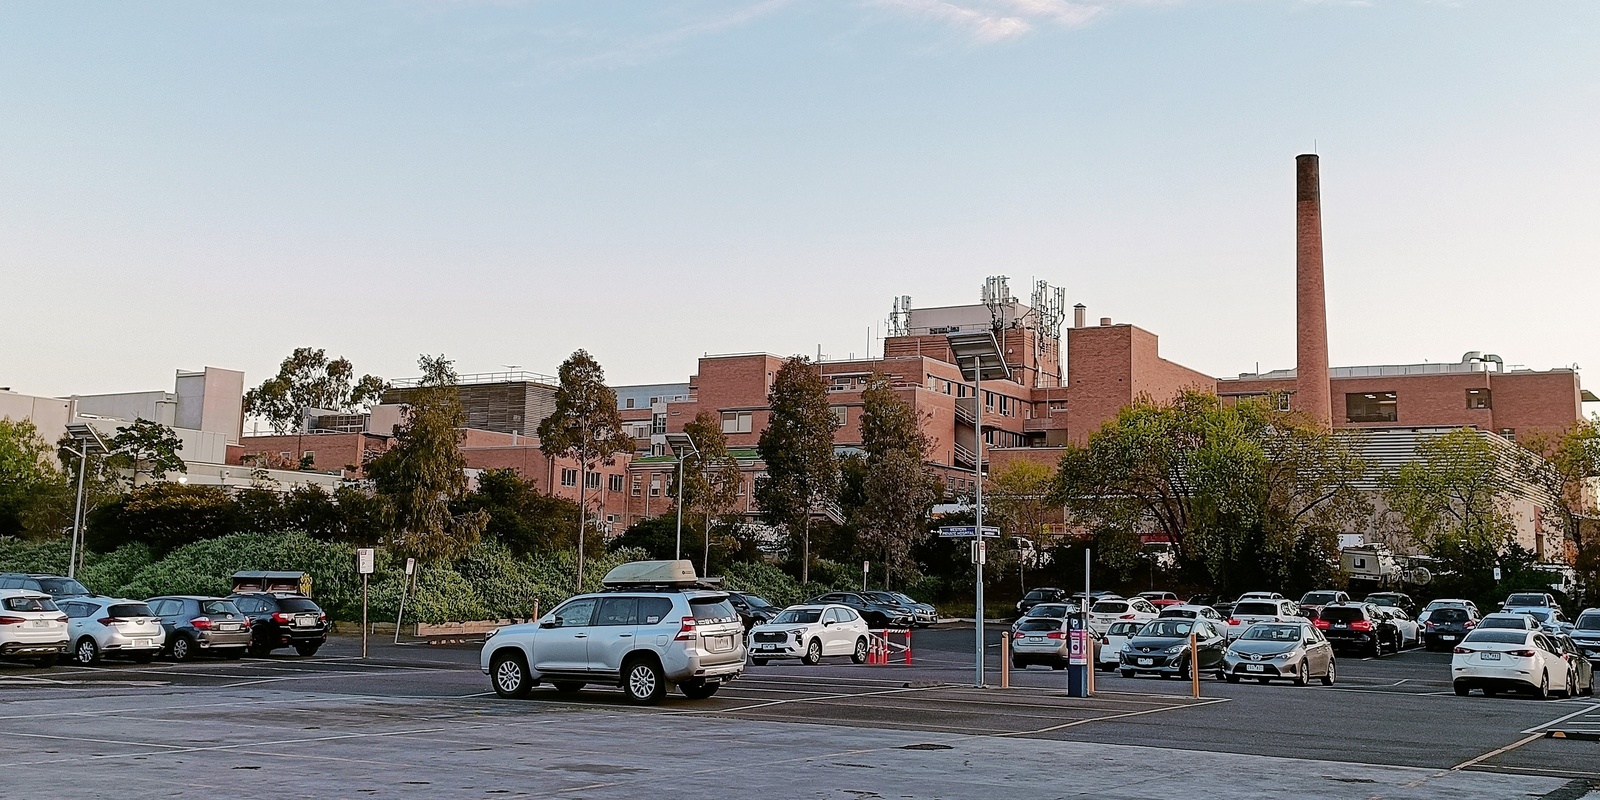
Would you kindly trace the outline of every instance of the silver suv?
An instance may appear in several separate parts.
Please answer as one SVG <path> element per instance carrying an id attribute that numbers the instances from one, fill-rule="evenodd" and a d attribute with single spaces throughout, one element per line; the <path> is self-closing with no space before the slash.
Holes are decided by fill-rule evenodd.
<path id="1" fill-rule="evenodd" d="M 574 596 L 535 622 L 504 627 L 490 634 L 480 654 L 480 667 L 501 697 L 523 698 L 533 687 L 548 681 L 559 692 L 576 692 L 591 683 L 620 686 L 631 703 L 656 704 L 674 684 L 690 699 L 706 699 L 743 672 L 746 659 L 743 625 L 726 592 L 703 589 L 688 561 L 631 563 L 614 569 L 605 579 L 606 591 Z"/>

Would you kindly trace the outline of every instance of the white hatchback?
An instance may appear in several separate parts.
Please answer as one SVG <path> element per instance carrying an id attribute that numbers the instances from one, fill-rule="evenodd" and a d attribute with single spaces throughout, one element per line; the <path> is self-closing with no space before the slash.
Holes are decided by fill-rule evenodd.
<path id="1" fill-rule="evenodd" d="M 1566 659 L 1561 647 L 1543 632 L 1510 628 L 1490 629 L 1479 628 L 1470 633 L 1455 647 L 1452 662 L 1452 677 L 1455 694 L 1465 696 L 1474 688 L 1481 689 L 1486 696 L 1494 696 L 1501 691 L 1527 691 L 1544 700 L 1554 690 L 1571 697 L 1578 691 L 1574 668 Z"/>
<path id="2" fill-rule="evenodd" d="M 1159 615 L 1159 609 L 1141 596 L 1127 599 L 1104 599 L 1097 602 L 1090 608 L 1089 622 L 1092 632 L 1102 637 L 1112 624 L 1119 621 L 1136 621 L 1141 623 L 1156 619 Z"/>
<path id="3" fill-rule="evenodd" d="M 857 611 L 843 604 L 790 606 L 771 621 L 751 628 L 749 639 L 749 648 L 752 664 L 760 666 L 773 659 L 798 658 L 807 665 L 816 665 L 822 657 L 848 655 L 857 664 L 867 661 L 869 645 L 869 626 Z"/>
<path id="4" fill-rule="evenodd" d="M 165 631 L 158 616 L 142 601 L 94 596 L 64 599 L 59 603 L 69 620 L 68 634 L 71 640 L 71 656 L 78 665 L 87 666 L 98 664 L 102 657 L 127 657 L 138 663 L 149 663 L 164 647 Z"/>
<path id="5" fill-rule="evenodd" d="M 1235 604 L 1227 621 L 1226 636 L 1229 641 L 1236 639 L 1253 624 L 1260 623 L 1274 623 L 1303 621 L 1298 604 L 1293 601 L 1281 599 L 1242 599 Z"/>
<path id="6" fill-rule="evenodd" d="M 0 590 L 0 657 L 8 659 L 28 659 L 45 668 L 55 665 L 60 655 L 66 652 L 68 644 L 67 619 L 48 594 L 22 589 Z"/>

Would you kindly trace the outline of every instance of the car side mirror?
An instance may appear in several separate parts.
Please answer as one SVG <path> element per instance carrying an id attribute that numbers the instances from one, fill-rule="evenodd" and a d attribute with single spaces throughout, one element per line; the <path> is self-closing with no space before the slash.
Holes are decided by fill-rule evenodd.
<path id="1" fill-rule="evenodd" d="M 835 622 L 832 620 L 824 620 L 822 623 L 824 627 L 831 626 Z"/>
<path id="2" fill-rule="evenodd" d="M 560 618 L 553 619 L 540 621 L 539 626 L 541 628 L 557 628 Z"/>

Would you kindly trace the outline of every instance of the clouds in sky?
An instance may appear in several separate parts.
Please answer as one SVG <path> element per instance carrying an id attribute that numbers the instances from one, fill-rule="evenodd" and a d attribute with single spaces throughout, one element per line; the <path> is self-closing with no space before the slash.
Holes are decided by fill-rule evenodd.
<path id="1" fill-rule="evenodd" d="M 960 29 L 980 43 L 992 43 L 1025 35 L 1040 26 L 1074 28 L 1087 24 L 1107 10 L 1110 4 L 1105 2 L 1079 2 L 1075 0 L 875 0 L 875 4 Z"/>

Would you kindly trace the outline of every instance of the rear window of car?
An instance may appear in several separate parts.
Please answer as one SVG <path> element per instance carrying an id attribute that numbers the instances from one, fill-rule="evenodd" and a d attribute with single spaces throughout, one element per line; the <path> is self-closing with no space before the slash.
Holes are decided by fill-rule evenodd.
<path id="1" fill-rule="evenodd" d="M 1479 628 L 1518 629 L 1525 629 L 1529 627 L 1528 621 L 1519 616 L 1493 616 L 1483 619 L 1479 624 Z"/>
<path id="2" fill-rule="evenodd" d="M 1487 630 L 1481 628 L 1467 635 L 1462 642 L 1467 643 L 1523 644 L 1527 642 L 1528 634 L 1524 632 L 1503 630 Z"/>
<path id="3" fill-rule="evenodd" d="M 1335 608 L 1323 608 L 1320 618 L 1326 621 L 1347 623 L 1362 620 L 1366 618 L 1365 612 L 1359 608 L 1333 607 Z"/>
<path id="4" fill-rule="evenodd" d="M 1092 608 L 1092 613 L 1102 614 L 1117 613 L 1123 613 L 1129 610 L 1129 603 L 1122 601 L 1103 601 L 1095 604 Z"/>
<path id="5" fill-rule="evenodd" d="M 1575 628 L 1581 630 L 1595 630 L 1600 631 L 1600 613 L 1585 613 L 1580 615 L 1575 624 Z"/>
<path id="6" fill-rule="evenodd" d="M 703 597 L 701 598 L 690 598 L 689 603 L 691 612 L 697 621 L 706 623 L 734 621 L 738 616 L 732 606 L 725 597 Z"/>
<path id="7" fill-rule="evenodd" d="M 239 610 L 233 602 L 224 600 L 211 600 L 201 602 L 201 612 L 204 614 L 240 614 Z"/>
<path id="8" fill-rule="evenodd" d="M 1061 624 L 1059 620 L 1039 618 L 1029 618 L 1022 621 L 1018 626 L 1018 630 L 1031 632 L 1052 631 L 1057 631 L 1061 629 Z"/>
<path id="9" fill-rule="evenodd" d="M 1280 608 L 1276 603 L 1266 602 L 1242 602 L 1235 605 L 1231 612 L 1236 616 L 1246 615 L 1275 616 L 1280 613 Z"/>
<path id="10" fill-rule="evenodd" d="M 1133 636 L 1144 624 L 1136 621 L 1124 621 L 1112 624 L 1107 630 L 1107 636 Z"/>
<path id="11" fill-rule="evenodd" d="M 1314 592 L 1309 593 L 1302 597 L 1301 603 L 1306 604 L 1321 605 L 1334 602 L 1337 598 L 1337 594 L 1333 592 Z"/>
<path id="12" fill-rule="evenodd" d="M 1529 606 L 1544 606 L 1547 601 L 1543 594 L 1531 593 L 1526 593 L 1522 594 L 1511 594 L 1506 601 L 1506 605 L 1511 606 L 1516 606 L 1520 605 Z"/>
<path id="13" fill-rule="evenodd" d="M 110 605 L 107 609 L 109 616 L 118 618 L 155 616 L 147 603 L 121 603 Z"/>
<path id="14" fill-rule="evenodd" d="M 1024 600 L 1042 600 L 1053 599 L 1057 593 L 1052 590 L 1034 590 L 1029 592 L 1025 596 Z"/>
<path id="15" fill-rule="evenodd" d="M 1469 616 L 1466 610 L 1461 608 L 1446 607 L 1430 612 L 1429 619 L 1435 622 L 1452 623 L 1464 622 L 1468 620 Z"/>
<path id="16" fill-rule="evenodd" d="M 305 598 L 290 597 L 278 599 L 278 606 L 280 611 L 289 612 L 305 612 L 316 611 L 320 612 L 322 610 L 312 601 Z"/>
<path id="17" fill-rule="evenodd" d="M 53 601 L 47 598 L 21 597 L 4 598 L 4 607 L 8 610 L 22 612 L 46 612 L 59 610 Z"/>

